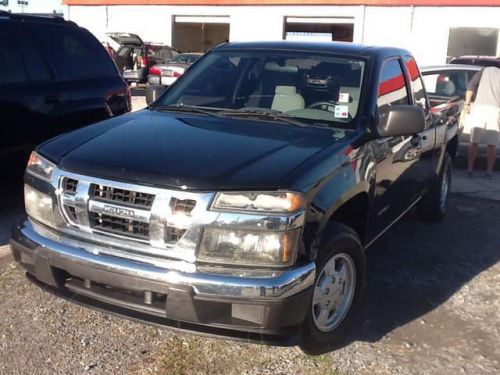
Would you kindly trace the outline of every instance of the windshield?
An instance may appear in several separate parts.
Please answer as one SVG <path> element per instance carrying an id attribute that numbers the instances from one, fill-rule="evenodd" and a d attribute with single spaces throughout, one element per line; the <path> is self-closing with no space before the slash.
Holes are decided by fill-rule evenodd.
<path id="1" fill-rule="evenodd" d="M 276 51 L 214 51 L 190 69 L 189 73 L 156 102 L 152 108 L 179 107 L 201 107 L 205 110 L 219 111 L 224 115 L 269 115 L 293 118 L 309 123 L 348 127 L 358 112 L 363 74 L 365 63 L 360 60 L 329 55 L 316 55 L 304 52 Z"/>
<path id="2" fill-rule="evenodd" d="M 179 63 L 184 64 L 194 62 L 197 58 L 201 57 L 199 56 L 187 54 L 180 54 L 171 60 L 172 63 Z"/>

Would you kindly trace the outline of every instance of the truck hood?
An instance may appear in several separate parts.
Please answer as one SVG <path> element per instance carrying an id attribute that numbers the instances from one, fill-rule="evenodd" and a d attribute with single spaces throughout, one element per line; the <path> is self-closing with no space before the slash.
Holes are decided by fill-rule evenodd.
<path id="1" fill-rule="evenodd" d="M 337 132 L 327 128 L 309 128 L 275 122 L 261 121 L 157 111 L 144 110 L 109 120 L 69 133 L 42 144 L 38 150 L 41 154 L 57 163 L 61 169 L 80 174 L 116 180 L 168 187 L 180 187 L 197 190 L 258 189 L 287 188 L 285 177 L 302 166 L 306 161 L 325 148 L 336 143 Z"/>

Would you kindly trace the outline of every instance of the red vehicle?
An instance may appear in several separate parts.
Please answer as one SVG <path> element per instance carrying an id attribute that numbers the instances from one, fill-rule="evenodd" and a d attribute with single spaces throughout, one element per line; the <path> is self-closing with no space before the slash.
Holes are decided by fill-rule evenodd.
<path id="1" fill-rule="evenodd" d="M 149 69 L 154 65 L 167 63 L 179 54 L 178 52 L 168 45 L 148 43 L 144 42 L 138 35 L 127 33 L 108 33 L 107 36 L 121 45 L 116 52 L 115 62 L 119 70 L 127 82 L 146 83 Z"/>

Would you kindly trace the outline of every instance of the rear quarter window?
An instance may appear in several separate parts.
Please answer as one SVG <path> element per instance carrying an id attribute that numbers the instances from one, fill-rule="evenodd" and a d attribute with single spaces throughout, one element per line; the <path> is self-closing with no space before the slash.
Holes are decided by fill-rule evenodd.
<path id="1" fill-rule="evenodd" d="M 87 30 L 75 27 L 70 27 L 62 25 L 40 25 L 34 24 L 29 26 L 30 31 L 45 52 L 46 56 L 54 65 L 64 81 L 68 81 L 107 77 L 119 75 L 108 53 L 101 45 Z"/>
<path id="2" fill-rule="evenodd" d="M 0 24 L 0 84 L 18 83 L 27 81 L 27 74 L 23 57 L 17 38 L 12 27 L 7 24 Z"/>

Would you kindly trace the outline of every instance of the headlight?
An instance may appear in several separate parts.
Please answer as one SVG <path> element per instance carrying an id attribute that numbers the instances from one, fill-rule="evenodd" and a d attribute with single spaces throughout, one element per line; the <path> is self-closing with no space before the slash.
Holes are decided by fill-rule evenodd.
<path id="1" fill-rule="evenodd" d="M 50 227 L 54 228 L 56 227 L 54 218 L 53 207 L 53 202 L 51 196 L 41 192 L 26 184 L 24 186 L 24 197 L 26 210 L 28 215 L 34 219 L 40 222 L 45 224 Z"/>
<path id="2" fill-rule="evenodd" d="M 33 151 L 30 156 L 28 161 L 27 168 L 27 172 L 49 182 L 51 181 L 55 166 L 55 165 L 38 154 Z"/>
<path id="3" fill-rule="evenodd" d="M 282 213 L 294 212 L 303 208 L 304 204 L 304 199 L 302 193 L 288 192 L 221 192 L 217 194 L 211 209 L 253 212 Z"/>
<path id="4" fill-rule="evenodd" d="M 297 243 L 299 230 L 284 232 L 254 231 L 212 228 L 205 228 L 198 252 L 197 260 L 204 262 L 253 266 L 289 266 L 293 264 L 295 260 L 297 251 Z"/>

